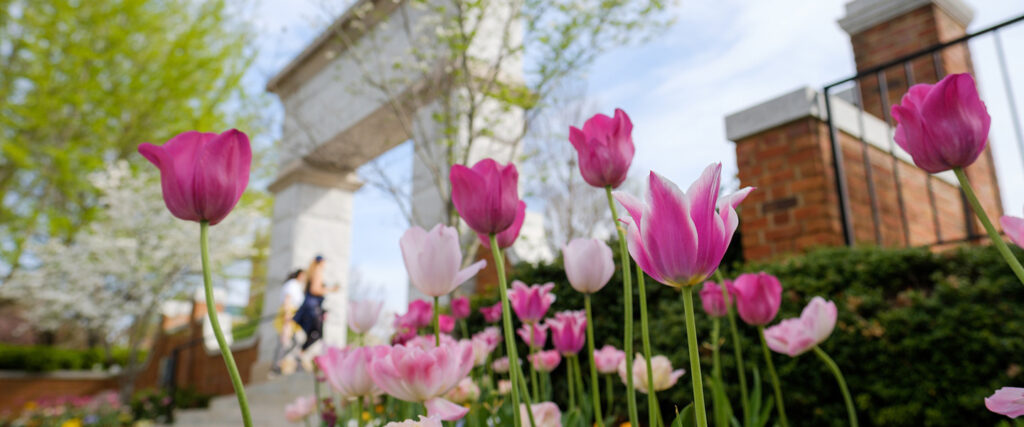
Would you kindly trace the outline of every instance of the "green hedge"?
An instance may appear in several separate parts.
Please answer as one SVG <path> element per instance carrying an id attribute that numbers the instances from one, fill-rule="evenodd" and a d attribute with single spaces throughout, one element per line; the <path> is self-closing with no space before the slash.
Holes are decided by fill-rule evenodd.
<path id="1" fill-rule="evenodd" d="M 36 372 L 42 372 L 58 370 L 90 370 L 97 366 L 108 367 L 114 364 L 125 366 L 129 357 L 127 349 L 115 348 L 112 352 L 112 360 L 107 360 L 102 349 L 93 349 L 83 350 L 41 346 L 21 346 L 4 344 L 0 343 L 0 370 L 18 370 Z M 141 361 L 145 356 L 143 352 L 140 356 Z"/>
<path id="2" fill-rule="evenodd" d="M 936 254 L 924 249 L 824 249 L 777 264 L 734 265 L 723 269 L 727 276 L 762 270 L 779 276 L 785 290 L 779 318 L 796 316 L 809 299 L 818 294 L 836 302 L 840 318 L 835 332 L 822 347 L 835 359 L 845 374 L 864 425 L 907 426 L 930 425 L 992 425 L 1003 419 L 985 410 L 982 399 L 1001 386 L 1020 386 L 1024 349 L 1024 289 L 992 247 L 972 247 Z M 773 354 L 783 384 L 787 413 L 795 425 L 845 425 L 845 409 L 833 377 L 816 357 L 809 353 L 797 358 Z M 652 345 L 656 354 L 666 354 L 677 368 L 688 368 L 681 294 L 647 278 Z M 618 270 L 612 284 L 593 296 L 598 345 L 611 344 L 622 349 L 622 309 Z M 552 311 L 582 308 L 582 297 L 567 284 L 559 261 L 549 266 L 517 265 L 510 276 L 528 283 L 556 282 L 557 300 Z M 671 420 L 675 405 L 684 406 L 692 400 L 689 373 L 669 391 L 659 394 L 664 415 Z M 765 365 L 757 343 L 756 330 L 741 323 L 742 344 L 749 371 L 752 364 Z M 702 365 L 706 377 L 710 374 L 711 355 L 708 345 L 711 322 L 698 306 L 698 335 L 702 342 Z M 732 343 L 727 341 L 722 355 L 724 376 L 731 398 L 738 403 Z M 474 312 L 472 331 L 481 328 L 479 314 Z M 640 393 L 637 406 L 645 413 L 646 402 Z M 480 304 L 494 302 L 494 296 L 476 301 Z M 556 391 L 565 380 L 555 378 Z M 641 350 L 639 334 L 634 349 Z M 624 413 L 621 403 L 615 412 Z"/>

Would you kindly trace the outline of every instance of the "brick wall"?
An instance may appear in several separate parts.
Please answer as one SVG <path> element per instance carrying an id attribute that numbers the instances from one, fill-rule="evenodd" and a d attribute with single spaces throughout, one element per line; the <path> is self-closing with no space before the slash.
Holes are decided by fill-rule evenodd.
<path id="1" fill-rule="evenodd" d="M 85 371 L 61 371 L 50 373 L 26 373 L 19 371 L 0 371 L 0 415 L 6 411 L 16 412 L 22 408 L 25 403 L 41 399 L 65 396 L 91 396 L 105 391 L 117 389 L 118 383 L 115 376 Z"/>

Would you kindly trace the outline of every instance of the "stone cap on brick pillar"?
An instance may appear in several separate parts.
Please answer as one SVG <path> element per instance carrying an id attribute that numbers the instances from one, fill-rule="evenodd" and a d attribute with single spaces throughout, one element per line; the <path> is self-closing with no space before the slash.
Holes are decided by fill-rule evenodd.
<path id="1" fill-rule="evenodd" d="M 840 27 L 850 35 L 857 34 L 874 26 L 914 10 L 922 6 L 933 3 L 965 27 L 972 21 L 974 14 L 974 9 L 962 0 L 854 0 L 846 4 L 846 15 L 838 21 Z"/>
<path id="2" fill-rule="evenodd" d="M 726 137 L 731 141 L 737 141 L 802 118 L 813 117 L 823 121 L 827 120 L 824 95 L 811 87 L 803 87 L 738 112 L 727 115 L 725 119 Z M 864 113 L 854 104 L 838 96 L 831 96 L 830 104 L 833 115 L 833 125 L 840 131 L 869 143 L 884 152 L 893 154 L 900 159 L 913 164 L 911 156 L 894 142 L 893 137 L 894 129 L 878 118 L 868 113 Z M 951 170 L 934 175 L 938 178 L 957 186 L 958 182 Z"/>

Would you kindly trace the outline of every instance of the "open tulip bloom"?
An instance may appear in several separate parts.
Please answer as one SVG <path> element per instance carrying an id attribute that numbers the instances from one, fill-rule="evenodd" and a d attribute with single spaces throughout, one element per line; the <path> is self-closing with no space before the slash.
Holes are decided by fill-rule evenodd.
<path id="1" fill-rule="evenodd" d="M 444 399 L 444 395 L 468 375 L 473 366 L 473 349 L 470 341 L 460 341 L 428 349 L 398 345 L 391 347 L 377 347 L 370 366 L 369 373 L 375 384 L 390 395 L 400 400 L 423 403 L 427 407 L 428 416 L 436 416 L 447 421 L 453 421 L 461 418 L 467 413 L 468 409 Z"/>

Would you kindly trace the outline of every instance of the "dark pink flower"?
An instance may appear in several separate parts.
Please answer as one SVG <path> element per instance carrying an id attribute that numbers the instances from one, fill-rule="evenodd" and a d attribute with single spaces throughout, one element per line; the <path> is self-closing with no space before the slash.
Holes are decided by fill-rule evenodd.
<path id="1" fill-rule="evenodd" d="M 501 301 L 491 306 L 487 307 L 481 307 L 479 310 L 483 316 L 485 321 L 489 323 L 493 323 L 498 322 L 501 318 L 502 308 Z"/>
<path id="2" fill-rule="evenodd" d="M 585 181 L 590 185 L 601 188 L 608 187 L 616 188 L 624 182 L 634 155 L 635 148 L 631 136 L 632 124 L 627 114 L 622 109 L 615 109 L 614 118 L 601 114 L 596 114 L 585 122 L 582 130 L 571 126 L 569 130 L 569 139 L 578 154 L 579 169 Z"/>
<path id="3" fill-rule="evenodd" d="M 509 291 L 508 296 L 510 302 L 513 310 L 522 322 L 527 323 L 535 323 L 543 318 L 551 304 L 555 301 L 556 296 L 551 292 L 555 284 L 551 282 L 541 285 L 526 286 L 526 284 L 518 280 L 513 282 L 513 288 Z"/>
<path id="4" fill-rule="evenodd" d="M 528 346 L 540 349 L 545 347 L 547 340 L 549 326 L 541 323 L 524 323 L 517 331 L 518 334 Z"/>
<path id="5" fill-rule="evenodd" d="M 496 235 L 499 248 L 503 249 L 510 247 L 514 244 L 520 233 L 526 214 L 526 203 L 520 200 L 517 206 L 515 219 L 511 226 Z M 484 248 L 490 249 L 489 235 L 483 233 L 478 233 L 478 236 Z"/>
<path id="6" fill-rule="evenodd" d="M 499 233 L 509 228 L 514 223 L 519 203 L 518 188 L 518 173 L 514 164 L 500 165 L 492 159 L 488 158 L 480 161 L 471 168 L 457 164 L 451 167 L 449 177 L 452 187 L 452 201 L 461 218 L 476 232 L 486 234 Z"/>
<path id="7" fill-rule="evenodd" d="M 585 344 L 587 319 L 584 311 L 564 311 L 555 314 L 554 318 L 549 319 L 544 323 L 550 328 L 552 343 L 555 349 L 559 351 L 565 356 L 578 354 Z"/>
<path id="8" fill-rule="evenodd" d="M 728 312 L 728 308 L 735 297 L 736 292 L 730 279 L 724 281 L 727 290 L 728 296 L 724 299 L 721 287 L 716 283 L 712 281 L 705 282 L 700 294 L 702 305 L 705 312 L 712 317 L 720 317 L 725 316 Z"/>
<path id="9" fill-rule="evenodd" d="M 461 297 L 456 297 L 451 300 L 450 305 L 452 316 L 456 319 L 462 319 L 466 318 L 470 315 L 471 311 L 470 304 L 468 297 L 463 296 Z"/>
<path id="10" fill-rule="evenodd" d="M 455 320 L 453 317 L 446 315 L 439 315 L 438 320 L 440 332 L 447 334 L 453 332 L 455 325 Z"/>
<path id="11" fill-rule="evenodd" d="M 781 302 L 782 285 L 777 278 L 764 272 L 754 274 L 744 274 L 736 278 L 734 282 L 734 288 L 736 292 L 737 310 L 743 321 L 751 325 L 765 325 L 772 321 L 778 312 Z"/>

